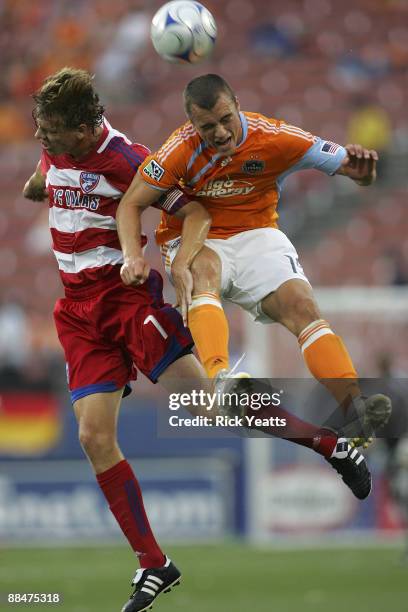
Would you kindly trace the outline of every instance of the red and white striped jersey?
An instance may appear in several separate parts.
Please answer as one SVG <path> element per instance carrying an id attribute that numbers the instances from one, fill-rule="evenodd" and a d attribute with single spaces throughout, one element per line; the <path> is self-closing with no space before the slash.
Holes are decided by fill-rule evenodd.
<path id="1" fill-rule="evenodd" d="M 149 149 L 141 144 L 134 144 L 123 134 L 112 128 L 108 122 L 104 120 L 103 131 L 95 149 L 79 161 L 66 154 L 53 156 L 43 149 L 41 160 L 41 167 L 49 194 L 49 219 L 54 251 L 67 297 L 74 297 L 84 293 L 95 292 L 104 286 L 120 279 L 119 272 L 123 259 L 116 224 L 116 211 L 122 196 L 129 186 L 139 166 L 149 153 Z M 188 201 L 182 191 L 175 189 L 157 202 L 156 207 L 164 210 L 169 214 L 173 214 Z M 146 237 L 142 236 L 142 244 L 146 244 Z"/>

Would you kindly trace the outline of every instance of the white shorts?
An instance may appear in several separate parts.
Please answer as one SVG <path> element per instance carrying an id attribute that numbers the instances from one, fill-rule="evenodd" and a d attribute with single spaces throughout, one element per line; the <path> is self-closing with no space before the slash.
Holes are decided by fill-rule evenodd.
<path id="1" fill-rule="evenodd" d="M 285 282 L 292 279 L 300 279 L 310 284 L 299 262 L 297 251 L 285 234 L 278 229 L 270 228 L 260 228 L 239 233 L 227 239 L 207 239 L 204 244 L 217 253 L 220 258 L 222 267 L 221 286 L 221 297 L 240 306 L 251 314 L 255 321 L 263 323 L 273 323 L 272 319 L 263 313 L 261 306 L 261 302 L 267 295 L 276 290 Z M 162 252 L 166 271 L 171 281 L 171 264 L 180 246 L 180 237 L 162 245 Z"/>

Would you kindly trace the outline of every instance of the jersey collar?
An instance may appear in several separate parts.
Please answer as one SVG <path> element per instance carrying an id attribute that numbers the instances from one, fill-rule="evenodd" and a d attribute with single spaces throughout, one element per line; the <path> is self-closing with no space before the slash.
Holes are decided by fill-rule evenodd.
<path id="1" fill-rule="evenodd" d="M 241 146 L 245 141 L 247 137 L 248 131 L 248 126 L 247 119 L 245 115 L 241 110 L 239 114 L 241 123 L 242 131 L 242 136 L 241 141 L 237 144 L 237 148 Z"/>

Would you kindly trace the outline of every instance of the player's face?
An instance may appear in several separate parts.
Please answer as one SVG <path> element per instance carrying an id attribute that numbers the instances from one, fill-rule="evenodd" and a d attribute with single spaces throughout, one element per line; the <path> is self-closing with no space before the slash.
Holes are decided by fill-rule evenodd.
<path id="1" fill-rule="evenodd" d="M 81 128 L 73 129 L 66 128 L 61 118 L 57 116 L 51 117 L 37 117 L 35 120 L 37 129 L 35 133 L 35 138 L 40 141 L 42 146 L 48 153 L 52 155 L 69 154 L 75 157 L 77 152 L 81 150 L 83 143 L 83 131 Z"/>
<path id="2" fill-rule="evenodd" d="M 232 98 L 226 93 L 221 93 L 214 107 L 210 110 L 204 109 L 192 103 L 190 114 L 190 119 L 196 129 L 201 137 L 207 144 L 216 149 L 218 153 L 225 155 L 232 155 L 242 139 L 242 127 L 239 112 L 239 105 L 237 100 Z"/>

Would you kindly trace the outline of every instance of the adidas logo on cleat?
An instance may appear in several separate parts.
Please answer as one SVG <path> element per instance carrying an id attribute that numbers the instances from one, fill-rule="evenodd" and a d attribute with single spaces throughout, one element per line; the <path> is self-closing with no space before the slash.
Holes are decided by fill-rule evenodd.
<path id="1" fill-rule="evenodd" d="M 170 592 L 173 587 L 180 584 L 181 573 L 171 561 L 167 556 L 165 566 L 158 568 L 154 568 L 138 569 L 132 582 L 134 590 L 130 597 L 129 601 L 123 606 L 122 612 L 143 612 L 152 608 L 155 601 L 160 594 Z"/>
<path id="2" fill-rule="evenodd" d="M 343 438 L 339 438 L 331 457 L 327 461 L 340 475 L 345 483 L 356 497 L 361 500 L 367 498 L 371 491 L 372 482 L 371 475 L 364 456 L 355 448 L 350 445 L 347 439 Z"/>

